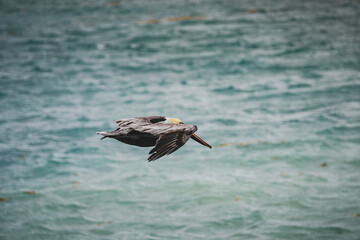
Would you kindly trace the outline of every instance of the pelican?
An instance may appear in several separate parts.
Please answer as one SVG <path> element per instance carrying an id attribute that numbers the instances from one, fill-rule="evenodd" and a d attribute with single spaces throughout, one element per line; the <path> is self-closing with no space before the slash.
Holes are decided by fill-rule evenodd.
<path id="1" fill-rule="evenodd" d="M 127 119 L 115 120 L 119 127 L 115 131 L 107 132 L 101 131 L 96 133 L 104 136 L 100 139 L 109 138 L 113 138 L 124 143 L 142 147 L 147 147 L 156 146 L 150 150 L 149 154 L 151 154 L 147 159 L 149 162 L 170 154 L 174 152 L 184 145 L 190 138 L 207 147 L 212 148 L 212 146 L 207 143 L 195 134 L 198 126 L 190 124 L 184 124 L 180 119 L 174 118 L 167 118 L 163 116 L 149 116 L 145 117 L 139 117 Z"/>

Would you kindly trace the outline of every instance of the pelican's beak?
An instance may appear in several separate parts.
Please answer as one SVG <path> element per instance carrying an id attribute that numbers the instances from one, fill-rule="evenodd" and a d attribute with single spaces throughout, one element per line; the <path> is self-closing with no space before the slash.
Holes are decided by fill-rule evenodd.
<path id="1" fill-rule="evenodd" d="M 210 148 L 211 150 L 212 146 L 207 143 L 198 136 L 197 135 L 193 133 L 191 136 L 191 138 L 201 144 Z"/>

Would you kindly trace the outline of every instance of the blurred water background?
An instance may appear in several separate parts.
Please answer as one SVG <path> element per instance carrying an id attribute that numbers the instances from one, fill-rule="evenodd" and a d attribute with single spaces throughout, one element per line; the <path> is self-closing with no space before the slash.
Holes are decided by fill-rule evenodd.
<path id="1" fill-rule="evenodd" d="M 232 0 L 188 1 L 141 0 L 45 1 L 2 1 L 0 8 L 0 239 L 359 239 L 360 235 L 360 8 L 360 1 L 236 1 Z M 211 150 L 191 140 L 177 152 L 151 163 L 146 162 L 150 148 L 137 148 L 109 139 L 101 141 L 95 131 L 116 129 L 115 119 L 160 114 L 198 125 L 198 135 L 215 147 Z"/>

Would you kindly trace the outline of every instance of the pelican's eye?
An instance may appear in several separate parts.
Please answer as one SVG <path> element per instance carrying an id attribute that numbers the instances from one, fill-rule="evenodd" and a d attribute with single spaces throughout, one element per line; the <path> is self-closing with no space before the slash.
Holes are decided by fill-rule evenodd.
<path id="1" fill-rule="evenodd" d="M 185 124 L 183 122 L 179 122 L 179 124 Z"/>

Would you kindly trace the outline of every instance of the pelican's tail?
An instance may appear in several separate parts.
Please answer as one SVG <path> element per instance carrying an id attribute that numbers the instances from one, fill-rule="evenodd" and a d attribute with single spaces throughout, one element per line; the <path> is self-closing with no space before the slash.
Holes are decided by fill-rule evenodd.
<path id="1" fill-rule="evenodd" d="M 106 132 L 102 131 L 97 132 L 97 134 L 99 134 L 103 136 L 100 140 L 105 139 L 103 138 L 109 137 L 114 138 L 118 136 L 119 132 L 118 133 L 119 128 L 118 128 L 115 130 L 110 132 Z"/>
<path id="2" fill-rule="evenodd" d="M 107 132 L 103 132 L 101 131 L 96 133 L 104 136 L 100 139 L 101 140 L 107 137 L 111 136 L 111 133 Z"/>

